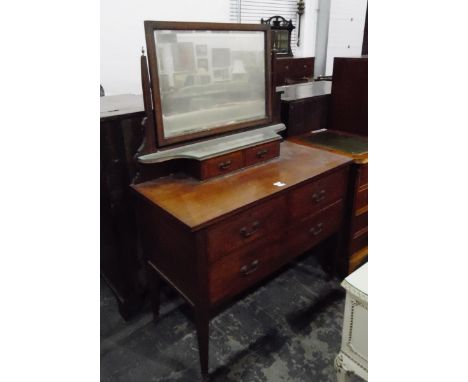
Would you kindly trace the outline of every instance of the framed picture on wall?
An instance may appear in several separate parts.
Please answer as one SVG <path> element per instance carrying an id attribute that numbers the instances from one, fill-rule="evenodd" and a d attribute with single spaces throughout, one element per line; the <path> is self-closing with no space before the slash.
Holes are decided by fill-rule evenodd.
<path id="1" fill-rule="evenodd" d="M 207 45 L 196 45 L 196 56 L 199 57 L 206 57 L 207 55 Z"/>
<path id="2" fill-rule="evenodd" d="M 173 57 L 174 69 L 177 72 L 191 72 L 195 70 L 195 59 L 193 51 L 193 42 L 180 42 L 172 44 L 172 53 Z"/>
<path id="3" fill-rule="evenodd" d="M 197 66 L 198 70 L 203 69 L 207 71 L 208 71 L 208 59 L 206 58 L 198 58 L 197 61 Z"/>

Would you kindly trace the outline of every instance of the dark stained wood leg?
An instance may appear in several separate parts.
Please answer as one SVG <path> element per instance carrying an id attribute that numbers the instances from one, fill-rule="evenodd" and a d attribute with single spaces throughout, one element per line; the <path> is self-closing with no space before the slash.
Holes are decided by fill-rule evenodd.
<path id="1" fill-rule="evenodd" d="M 201 371 L 202 376 L 204 381 L 209 381 L 209 375 L 208 373 L 209 369 L 209 315 L 207 309 L 200 308 L 196 308 L 195 313 L 195 320 L 197 333 L 199 352 Z"/>
<path id="2" fill-rule="evenodd" d="M 153 312 L 153 318 L 155 322 L 159 318 L 160 300 L 160 287 L 161 283 L 160 280 L 160 276 L 152 269 L 150 265 L 148 265 L 147 275 L 150 293 L 150 299 Z"/>

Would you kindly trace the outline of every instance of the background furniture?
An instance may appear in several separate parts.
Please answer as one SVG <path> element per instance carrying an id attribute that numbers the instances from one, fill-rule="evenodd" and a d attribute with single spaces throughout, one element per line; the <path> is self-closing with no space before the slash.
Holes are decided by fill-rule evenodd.
<path id="1" fill-rule="evenodd" d="M 208 369 L 209 320 L 223 305 L 298 256 L 333 235 L 332 247 L 335 251 L 339 242 L 350 158 L 288 142 L 281 145 L 281 156 L 277 159 L 224 176 L 201 182 L 182 174 L 176 174 L 132 186 L 137 196 L 144 256 L 147 261 L 154 315 L 158 317 L 159 305 L 159 280 L 164 280 L 182 295 L 194 308 L 202 375 L 207 376 Z M 334 263 L 336 252 L 332 251 L 329 260 Z"/>
<path id="2" fill-rule="evenodd" d="M 343 288 L 346 289 L 346 296 L 341 349 L 335 360 L 335 366 L 338 382 L 346 382 L 348 374 L 351 372 L 368 381 L 368 274 L 367 276 L 368 268 L 367 263 L 347 277 L 342 284 Z"/>
<path id="3" fill-rule="evenodd" d="M 290 138 L 290 141 L 329 151 L 346 156 L 353 160 L 350 171 L 345 211 L 344 239 L 342 245 L 340 260 L 338 267 L 340 275 L 346 276 L 364 262 L 367 261 L 368 255 L 368 152 L 367 137 L 363 137 L 331 130 L 326 130 L 306 134 Z"/>
<path id="4" fill-rule="evenodd" d="M 131 183 L 136 171 L 133 156 L 142 140 L 142 133 L 141 122 L 144 115 L 142 97 L 133 95 L 100 96 L 101 107 L 100 130 L 100 202 L 101 258 L 100 265 L 101 275 L 113 291 L 119 306 L 119 311 L 124 319 L 128 319 L 140 309 L 143 303 L 146 288 L 138 253 L 137 230 L 135 213 L 128 185 Z"/>
<path id="5" fill-rule="evenodd" d="M 350 172 L 345 217 L 345 225 L 346 233 L 343 242 L 341 261 L 339 266 L 340 274 L 344 277 L 352 271 L 368 258 L 368 189 L 367 104 L 367 73 L 368 61 L 366 56 L 357 58 L 335 58 L 333 77 L 331 88 L 328 119 L 324 123 L 323 110 L 317 106 L 317 101 L 312 101 L 307 98 L 299 102 L 295 100 L 290 101 L 282 100 L 282 118 L 287 126 L 286 134 L 289 140 L 347 156 L 353 160 Z M 321 131 L 316 130 L 325 127 L 328 129 Z M 327 84 L 327 81 L 321 81 L 320 84 Z"/>
<path id="6" fill-rule="evenodd" d="M 280 86 L 311 81 L 313 78 L 315 57 L 309 57 L 295 58 L 291 57 L 278 57 L 274 60 L 273 67 L 274 86 Z"/>
<path id="7" fill-rule="evenodd" d="M 332 85 L 330 81 L 322 81 L 318 82 L 310 82 L 292 85 L 277 87 L 276 91 L 281 93 L 281 120 L 287 127 L 284 136 L 295 136 L 307 133 L 311 131 L 329 128 L 328 127 L 331 89 Z"/>

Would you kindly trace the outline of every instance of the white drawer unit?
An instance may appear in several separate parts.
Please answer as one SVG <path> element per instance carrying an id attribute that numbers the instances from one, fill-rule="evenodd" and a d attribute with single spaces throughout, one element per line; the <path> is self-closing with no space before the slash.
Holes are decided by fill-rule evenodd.
<path id="1" fill-rule="evenodd" d="M 368 275 L 367 273 L 368 267 L 367 263 L 351 274 L 343 281 L 342 285 L 347 291 L 346 297 L 341 350 L 335 359 L 335 369 L 337 373 L 338 382 L 346 382 L 348 374 L 352 372 L 367 381 L 368 379 Z"/>

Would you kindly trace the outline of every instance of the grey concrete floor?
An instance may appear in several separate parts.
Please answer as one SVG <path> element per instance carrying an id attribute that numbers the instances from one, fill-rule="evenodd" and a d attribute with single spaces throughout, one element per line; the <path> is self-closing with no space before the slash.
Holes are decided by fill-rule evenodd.
<path id="1" fill-rule="evenodd" d="M 210 373 L 212 381 L 273 382 L 279 381 L 318 382 L 337 381 L 332 363 L 340 347 L 345 294 L 338 279 L 328 278 L 314 257 L 310 256 L 297 262 L 213 319 L 210 324 Z M 149 307 L 145 308 L 139 316 L 127 323 L 119 316 L 115 299 L 107 286 L 101 281 L 101 381 L 143 382 L 148 381 L 162 382 L 171 381 L 184 382 L 201 380 L 195 329 L 190 308 L 170 290 L 163 294 L 161 317 L 157 323 L 153 322 Z M 361 381 L 356 377 L 352 376 L 349 381 Z"/>

